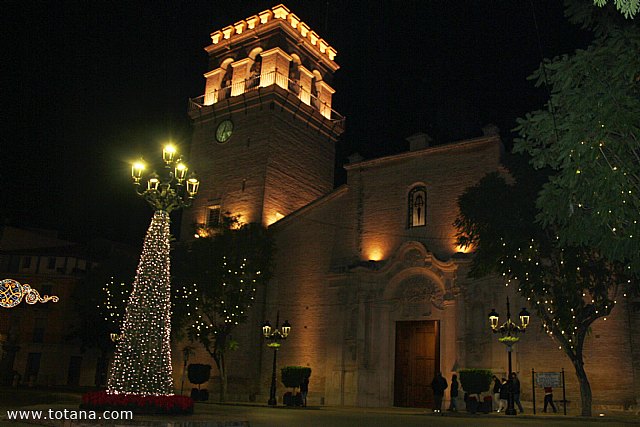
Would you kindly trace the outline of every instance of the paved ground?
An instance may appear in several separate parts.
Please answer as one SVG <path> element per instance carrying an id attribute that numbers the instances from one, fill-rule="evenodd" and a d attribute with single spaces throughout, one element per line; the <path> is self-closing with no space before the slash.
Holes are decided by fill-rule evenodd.
<path id="1" fill-rule="evenodd" d="M 596 411 L 594 417 L 587 419 L 572 414 L 568 416 L 553 414 L 543 414 L 533 415 L 527 407 L 527 414 L 510 417 L 503 414 L 484 414 L 472 415 L 465 412 L 453 413 L 446 412 L 441 416 L 434 415 L 423 410 L 414 408 L 347 408 L 325 407 L 291 408 L 236 404 L 197 403 L 194 415 L 183 417 L 134 416 L 134 422 L 120 422 L 118 426 L 207 427 L 386 427 L 463 426 L 467 427 L 484 426 L 568 426 L 575 427 L 590 426 L 613 427 L 631 425 L 640 425 L 640 417 L 630 412 L 605 412 L 601 418 Z M 32 410 L 47 410 L 78 409 L 80 393 L 60 393 L 29 391 L 24 394 L 7 389 L 0 389 L 0 426 L 33 426 L 34 423 L 17 422 L 7 420 L 6 411 L 15 409 Z M 82 422 L 60 422 L 38 422 L 38 424 L 52 426 L 90 426 L 101 424 Z"/>
<path id="2" fill-rule="evenodd" d="M 357 408 L 319 408 L 295 409 L 197 404 L 197 413 L 194 417 L 200 418 L 205 413 L 223 411 L 225 416 L 248 421 L 251 427 L 368 427 L 459 426 L 494 426 L 498 425 L 519 426 L 547 425 L 552 426 L 596 426 L 640 425 L 640 417 L 632 416 L 628 414 L 613 414 L 588 420 L 579 417 L 547 415 L 520 415 L 513 417 L 495 414 L 470 415 L 465 412 L 459 413 L 444 413 L 441 417 L 418 409 L 390 408 L 371 409 Z"/>

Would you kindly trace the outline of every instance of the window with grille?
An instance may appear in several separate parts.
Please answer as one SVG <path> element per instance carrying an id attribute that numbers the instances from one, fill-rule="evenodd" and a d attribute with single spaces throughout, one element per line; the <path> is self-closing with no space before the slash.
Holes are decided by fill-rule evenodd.
<path id="1" fill-rule="evenodd" d="M 408 228 L 422 226 L 426 226 L 426 203 L 427 205 L 426 188 L 423 186 L 419 186 L 412 188 L 408 195 Z"/>
<path id="2" fill-rule="evenodd" d="M 216 205 L 208 207 L 207 218 L 207 227 L 218 227 L 220 224 L 220 218 L 221 210 L 220 205 Z"/>

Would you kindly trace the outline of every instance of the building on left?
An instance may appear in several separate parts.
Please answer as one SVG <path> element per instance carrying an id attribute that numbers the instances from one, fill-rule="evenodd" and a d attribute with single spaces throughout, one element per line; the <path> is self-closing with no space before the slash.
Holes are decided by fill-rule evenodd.
<path id="1" fill-rule="evenodd" d="M 41 295 L 57 295 L 60 301 L 27 305 L 24 300 L 13 308 L 0 308 L 0 385 L 47 386 L 92 386 L 105 384 L 109 353 L 82 342 L 76 334 L 84 320 L 80 318 L 78 304 L 91 304 L 91 301 L 81 301 L 82 289 L 90 272 L 115 253 L 130 253 L 126 246 L 102 240 L 83 244 L 61 239 L 56 231 L 2 226 L 0 230 L 0 279 L 11 279 L 29 285 Z"/>

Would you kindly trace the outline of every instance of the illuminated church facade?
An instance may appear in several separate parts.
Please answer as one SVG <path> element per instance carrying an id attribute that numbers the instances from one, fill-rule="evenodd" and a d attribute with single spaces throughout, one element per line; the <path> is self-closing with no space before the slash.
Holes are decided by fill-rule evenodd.
<path id="1" fill-rule="evenodd" d="M 334 189 L 335 146 L 346 122 L 333 108 L 332 76 L 338 68 L 335 49 L 285 6 L 279 5 L 212 33 L 212 43 L 205 49 L 209 56 L 204 95 L 189 101 L 194 130 L 190 158 L 201 179 L 201 193 L 183 217 L 183 236 L 193 233 L 193 224 L 216 225 L 222 212 L 241 216 L 242 222 L 260 222 L 273 230 L 277 248 L 274 276 L 246 324 L 234 336 L 241 348 L 229 356 L 229 399 L 266 401 L 271 377 L 272 350 L 264 344 L 260 326 L 265 319 L 288 319 L 293 330 L 279 352 L 278 366 L 311 366 L 310 404 L 369 406 L 427 406 L 432 400 L 430 382 L 438 370 L 448 378 L 461 368 L 487 368 L 505 374 L 508 354 L 489 329 L 488 314 L 492 307 L 504 314 L 506 296 L 511 298 L 513 315 L 525 305 L 514 289 L 495 276 L 479 280 L 467 278 L 472 254 L 456 246 L 454 225 L 459 195 L 489 172 L 503 172 L 500 161 L 503 148 L 499 136 L 489 131 L 482 137 L 431 147 L 425 134 L 411 136 L 409 152 L 368 160 L 352 156 L 346 167 L 347 183 Z M 595 404 L 622 406 L 634 403 L 640 394 L 640 344 L 638 303 L 622 299 L 608 320 L 596 322 L 585 346 L 585 359 Z M 532 317 L 531 325 L 513 352 L 514 371 L 520 373 L 524 401 L 531 399 L 531 369 L 541 372 L 566 372 L 567 400 L 579 403 L 579 387 L 570 361 Z M 174 371 L 178 385 L 183 362 L 174 356 Z M 191 361 L 212 363 L 204 351 Z M 279 402 L 285 389 L 279 384 Z"/>

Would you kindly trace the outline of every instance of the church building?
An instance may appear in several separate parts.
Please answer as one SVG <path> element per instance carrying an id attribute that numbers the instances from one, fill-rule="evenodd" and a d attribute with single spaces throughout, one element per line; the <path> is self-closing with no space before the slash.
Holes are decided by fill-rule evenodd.
<path id="1" fill-rule="evenodd" d="M 514 319 L 526 302 L 500 278 L 468 279 L 473 249 L 456 247 L 454 221 L 458 213 L 457 198 L 489 172 L 508 173 L 501 168 L 502 142 L 496 132 L 486 131 L 482 137 L 434 146 L 425 134 L 412 135 L 408 152 L 367 160 L 352 155 L 346 165 L 347 183 L 334 189 L 335 148 L 345 127 L 345 118 L 334 110 L 332 78 L 338 67 L 336 50 L 298 16 L 281 4 L 211 33 L 204 95 L 190 100 L 189 113 L 194 125 L 190 159 L 201 180 L 200 195 L 183 215 L 182 236 L 192 236 L 199 226 L 216 226 L 223 212 L 239 215 L 242 222 L 259 222 L 273 230 L 277 247 L 274 275 L 249 319 L 234 336 L 241 349 L 229 355 L 229 400 L 268 401 L 273 351 L 265 345 L 260 326 L 265 319 L 289 320 L 293 330 L 278 352 L 278 367 L 300 365 L 312 368 L 309 390 L 310 405 L 387 406 L 426 407 L 432 400 L 430 382 L 439 370 L 447 379 L 463 368 L 487 368 L 504 377 L 507 370 L 507 353 L 489 329 L 488 313 L 494 308 L 504 314 L 508 295 Z M 620 407 L 634 403 L 640 394 L 640 313 L 637 302 L 621 298 L 611 316 L 595 323 L 585 346 L 585 365 L 593 390 L 594 404 Z M 567 400 L 580 407 L 579 386 L 570 361 L 532 315 L 530 327 L 513 350 L 513 365 L 522 382 L 522 401 L 531 400 L 531 372 L 566 372 Z M 181 359 L 173 357 L 177 384 L 183 369 Z M 201 350 L 192 362 L 213 363 L 207 354 Z M 286 390 L 278 384 L 278 402 Z"/>

